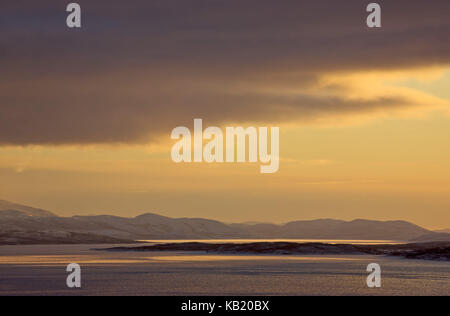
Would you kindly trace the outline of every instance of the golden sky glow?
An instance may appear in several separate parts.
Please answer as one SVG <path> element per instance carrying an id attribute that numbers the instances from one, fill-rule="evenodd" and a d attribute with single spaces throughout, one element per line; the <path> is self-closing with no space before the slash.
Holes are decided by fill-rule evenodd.
<path id="1" fill-rule="evenodd" d="M 177 165 L 170 160 L 170 147 L 174 142 L 168 137 L 161 137 L 158 144 L 111 146 L 107 145 L 6 147 L 0 150 L 1 190 L 6 198 L 56 210 L 63 215 L 96 213 L 103 212 L 132 216 L 144 211 L 160 212 L 172 216 L 199 216 L 231 221 L 259 220 L 281 222 L 295 219 L 328 217 L 341 218 L 406 219 L 433 228 L 448 227 L 450 223 L 450 118 L 445 109 L 448 104 L 446 84 L 442 84 L 442 90 L 431 89 L 433 83 L 450 82 L 449 72 L 443 69 L 430 71 L 429 77 L 417 72 L 402 74 L 379 73 L 366 75 L 328 76 L 327 81 L 351 82 L 347 97 L 352 97 L 358 90 L 367 95 L 399 90 L 416 101 L 419 106 L 394 113 L 378 112 L 347 118 L 331 117 L 325 122 L 282 126 L 280 172 L 274 175 L 261 175 L 254 164 L 209 164 Z"/>
<path id="2" fill-rule="evenodd" d="M 388 1 L 383 4 L 383 29 L 372 31 L 364 26 L 365 11 L 359 1 L 287 1 L 274 7 L 272 0 L 237 2 L 211 2 L 211 7 L 182 3 L 139 1 L 134 9 L 125 10 L 119 5 L 107 8 L 93 1 L 84 6 L 91 15 L 90 25 L 77 34 L 58 29 L 61 17 L 46 10 L 55 4 L 54 0 L 44 0 L 22 10 L 35 10 L 25 25 L 18 23 L 26 16 L 12 1 L 3 10 L 15 18 L 4 19 L 0 35 L 2 77 L 0 83 L 0 198 L 51 210 L 60 215 L 107 214 L 133 216 L 146 212 L 179 217 L 203 217 L 231 222 L 258 221 L 282 222 L 314 218 L 405 220 L 433 229 L 450 227 L 450 56 L 448 0 L 435 0 L 433 7 L 419 0 Z M 281 126 L 280 169 L 277 174 L 261 175 L 258 164 L 175 164 L 170 160 L 171 130 L 179 125 L 192 128 L 194 118 L 203 118 L 203 126 Z"/>

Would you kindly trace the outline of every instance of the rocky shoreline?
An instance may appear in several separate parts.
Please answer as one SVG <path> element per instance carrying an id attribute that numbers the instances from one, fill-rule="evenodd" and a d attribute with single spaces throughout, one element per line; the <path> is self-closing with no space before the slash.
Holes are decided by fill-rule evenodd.
<path id="1" fill-rule="evenodd" d="M 132 247 L 117 247 L 105 249 L 96 249 L 96 250 L 119 251 L 169 251 L 200 252 L 222 254 L 252 254 L 275 255 L 302 255 L 306 254 L 323 255 L 346 255 L 361 254 L 399 256 L 409 259 L 433 260 L 444 261 L 450 261 L 450 242 L 437 242 L 390 245 L 363 245 L 341 244 L 311 243 L 269 242 L 243 243 L 209 243 L 191 242 L 189 243 L 171 243 Z"/>

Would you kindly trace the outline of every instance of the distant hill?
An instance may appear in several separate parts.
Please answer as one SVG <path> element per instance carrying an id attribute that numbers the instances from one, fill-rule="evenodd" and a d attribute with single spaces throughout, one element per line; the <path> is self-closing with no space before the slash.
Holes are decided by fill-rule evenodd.
<path id="1" fill-rule="evenodd" d="M 446 233 L 450 234 L 450 229 L 443 229 L 441 230 L 437 230 L 434 232 L 439 233 Z"/>
<path id="2" fill-rule="evenodd" d="M 0 245 L 33 245 L 56 244 L 130 244 L 135 242 L 132 240 L 126 240 L 105 236 L 73 232 L 55 231 L 15 231 L 1 232 L 0 230 Z"/>
<path id="3" fill-rule="evenodd" d="M 411 240 L 411 241 L 416 242 L 421 242 L 440 241 L 446 241 L 450 242 L 450 234 L 446 233 L 443 233 L 431 232 L 430 233 L 420 236 L 417 238 Z"/>
<path id="4" fill-rule="evenodd" d="M 19 211 L 29 216 L 46 217 L 50 216 L 54 216 L 56 215 L 48 211 L 40 209 L 22 205 L 2 200 L 0 200 L 0 212 L 3 211 Z"/>
<path id="5" fill-rule="evenodd" d="M 284 225 L 273 225 L 267 224 L 245 225 L 239 224 L 235 226 L 250 232 L 256 237 L 265 238 L 269 236 L 277 238 L 296 239 L 356 239 L 379 240 L 397 240 L 404 241 L 413 239 L 429 233 L 431 231 L 405 221 L 373 221 L 360 219 L 348 222 L 339 220 L 327 219 L 321 219 L 319 220 L 290 222 Z"/>
<path id="6" fill-rule="evenodd" d="M 45 231 L 51 234 L 71 233 L 93 235 L 124 240 L 181 239 L 300 239 L 373 240 L 418 241 L 446 240 L 448 234 L 436 233 L 405 221 L 378 221 L 358 219 L 353 221 L 346 221 L 330 219 L 324 219 L 305 221 L 296 221 L 281 225 L 262 223 L 228 224 L 212 220 L 197 218 L 171 218 L 155 214 L 148 213 L 132 218 L 103 215 L 99 216 L 89 216 L 59 217 L 47 211 L 17 204 L 1 201 L 0 206 L 0 233 L 4 237 L 13 232 L 23 237 L 25 233 Z"/>

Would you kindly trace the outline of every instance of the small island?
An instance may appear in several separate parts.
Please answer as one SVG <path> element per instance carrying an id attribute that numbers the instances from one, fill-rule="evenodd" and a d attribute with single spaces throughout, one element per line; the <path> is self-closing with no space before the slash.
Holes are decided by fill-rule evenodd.
<path id="1" fill-rule="evenodd" d="M 140 252 L 147 251 L 151 252 L 162 251 L 204 252 L 206 253 L 229 254 L 250 254 L 273 255 L 308 255 L 312 254 L 317 255 L 377 255 L 398 256 L 410 259 L 437 260 L 438 261 L 450 261 L 450 242 L 442 242 L 414 243 L 405 244 L 389 245 L 382 244 L 378 245 L 337 244 L 317 243 L 274 242 L 234 243 L 205 243 L 199 242 L 177 243 L 168 243 L 142 246 L 132 247 L 118 247 L 96 250 L 119 251 L 136 251 Z"/>

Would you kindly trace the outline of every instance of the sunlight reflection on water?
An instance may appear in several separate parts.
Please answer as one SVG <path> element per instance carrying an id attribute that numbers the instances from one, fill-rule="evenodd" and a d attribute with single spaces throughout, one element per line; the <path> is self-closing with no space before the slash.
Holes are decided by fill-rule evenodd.
<path id="1" fill-rule="evenodd" d="M 214 243 L 218 244 L 223 243 L 246 243 L 269 242 L 281 242 L 304 243 L 317 243 L 340 244 L 355 244 L 359 245 L 382 244 L 402 244 L 403 242 L 387 240 L 345 240 L 323 239 L 215 239 L 201 240 L 194 239 L 190 240 L 139 240 L 139 242 L 143 242 L 152 244 L 171 243 L 189 243 L 193 242 L 204 243 Z"/>

